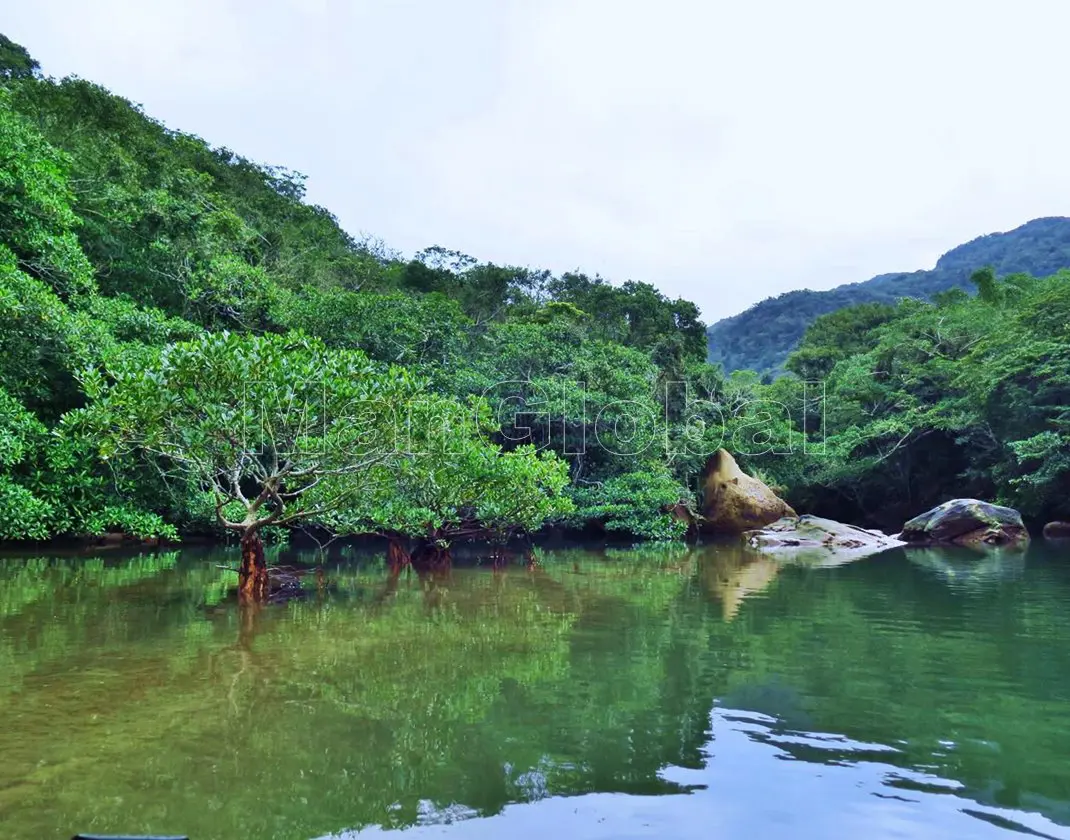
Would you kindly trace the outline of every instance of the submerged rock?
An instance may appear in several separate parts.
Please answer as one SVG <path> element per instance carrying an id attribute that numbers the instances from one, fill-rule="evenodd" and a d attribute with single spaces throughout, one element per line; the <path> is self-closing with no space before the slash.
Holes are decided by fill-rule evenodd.
<path id="1" fill-rule="evenodd" d="M 702 530 L 707 533 L 737 534 L 772 523 L 785 516 L 794 516 L 796 512 L 763 482 L 744 473 L 730 454 L 725 449 L 719 449 L 707 463 L 704 482 L 704 496 Z"/>
<path id="2" fill-rule="evenodd" d="M 1043 532 L 1044 539 L 1055 540 L 1070 540 L 1070 522 L 1064 521 L 1055 521 L 1047 523 L 1044 527 Z"/>
<path id="3" fill-rule="evenodd" d="M 1018 511 L 974 499 L 954 499 L 912 519 L 905 524 L 898 538 L 908 544 L 921 545 L 1003 546 L 1023 544 L 1029 542 L 1029 534 Z"/>
<path id="4" fill-rule="evenodd" d="M 901 546 L 902 542 L 879 531 L 869 530 L 819 517 L 805 515 L 785 517 L 761 529 L 747 531 L 743 536 L 749 546 L 763 553 L 774 553 L 787 558 L 826 565 L 835 565 L 855 560 Z"/>

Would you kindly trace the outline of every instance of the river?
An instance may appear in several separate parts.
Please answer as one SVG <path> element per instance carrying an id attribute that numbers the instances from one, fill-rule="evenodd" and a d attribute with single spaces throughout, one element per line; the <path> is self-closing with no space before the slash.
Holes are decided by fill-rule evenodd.
<path id="1" fill-rule="evenodd" d="M 232 551 L 200 550 L 131 554 L 0 556 L 0 836 L 22 840 L 69 838 L 77 832 L 186 834 L 193 840 L 338 840 L 361 837 L 534 838 L 967 838 L 1039 836 L 1070 840 L 1070 549 L 1037 542 L 1025 553 L 976 557 L 952 551 L 898 550 L 828 569 L 774 562 L 731 545 L 623 550 L 570 548 L 538 551 L 537 564 L 457 565 L 448 572 L 391 578 L 380 555 L 349 548 L 332 550 L 322 579 L 307 575 L 305 598 L 244 610 L 225 596 Z M 309 564 L 316 557 L 284 553 L 268 560 Z"/>

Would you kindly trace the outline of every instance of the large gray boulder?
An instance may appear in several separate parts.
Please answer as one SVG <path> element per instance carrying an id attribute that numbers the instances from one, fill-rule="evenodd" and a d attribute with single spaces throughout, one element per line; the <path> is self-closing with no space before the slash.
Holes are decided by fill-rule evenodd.
<path id="1" fill-rule="evenodd" d="M 852 561 L 904 545 L 900 541 L 879 531 L 869 530 L 819 517 L 804 515 L 784 517 L 765 527 L 745 532 L 743 538 L 750 547 L 764 554 L 770 554 L 782 559 L 828 566 Z"/>
<path id="2" fill-rule="evenodd" d="M 975 547 L 1021 545 L 1029 542 L 1029 535 L 1019 512 L 1013 509 L 974 499 L 954 499 L 912 519 L 905 524 L 898 538 L 909 545 L 958 545 Z"/>

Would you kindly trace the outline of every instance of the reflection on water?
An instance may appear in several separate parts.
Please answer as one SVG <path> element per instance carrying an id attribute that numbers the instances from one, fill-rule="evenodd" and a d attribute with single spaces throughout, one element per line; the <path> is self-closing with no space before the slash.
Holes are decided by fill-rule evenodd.
<path id="1" fill-rule="evenodd" d="M 323 582 L 310 575 L 305 597 L 284 605 L 242 609 L 226 599 L 225 553 L 186 551 L 121 559 L 0 558 L 0 823 L 10 837 L 65 837 L 77 831 L 186 833 L 195 838 L 334 838 L 401 830 L 404 834 L 621 836 L 978 837 L 1022 833 L 1070 839 L 1070 660 L 1070 554 L 1046 556 L 1040 544 L 1024 555 L 967 561 L 957 554 L 900 550 L 828 570 L 785 565 L 731 547 L 542 551 L 538 563 L 390 576 L 380 557 L 332 555 Z"/>
<path id="2" fill-rule="evenodd" d="M 913 548 L 907 553 L 910 561 L 930 570 L 940 577 L 950 586 L 957 589 L 976 589 L 994 587 L 1020 578 L 1025 574 L 1027 552 L 1020 547 L 1000 547 L 987 548 L 951 547 L 945 549 Z"/>
<path id="3" fill-rule="evenodd" d="M 510 806 L 491 818 L 469 821 L 475 814 L 458 807 L 435 808 L 429 803 L 418 824 L 404 835 L 409 838 L 440 837 L 540 839 L 553 834 L 586 840 L 601 838 L 672 838 L 707 840 L 711 837 L 749 837 L 813 840 L 829 838 L 915 838 L 919 840 L 966 840 L 1022 836 L 1066 838 L 1067 830 L 1041 814 L 981 805 L 969 798 L 961 784 L 921 771 L 902 768 L 892 763 L 898 751 L 883 745 L 857 742 L 839 735 L 785 731 L 775 719 L 747 711 L 714 707 L 709 718 L 711 739 L 704 750 L 705 763 L 699 770 L 668 768 L 661 774 L 689 790 L 654 798 L 601 793 Z M 391 835 L 378 827 L 327 834 L 317 840 L 350 840 Z"/>
<path id="4" fill-rule="evenodd" d="M 776 560 L 750 551 L 742 546 L 726 545 L 704 557 L 701 566 L 701 578 L 706 591 L 722 605 L 722 615 L 725 620 L 730 620 L 736 616 L 745 598 L 762 592 L 773 582 L 782 567 Z"/>

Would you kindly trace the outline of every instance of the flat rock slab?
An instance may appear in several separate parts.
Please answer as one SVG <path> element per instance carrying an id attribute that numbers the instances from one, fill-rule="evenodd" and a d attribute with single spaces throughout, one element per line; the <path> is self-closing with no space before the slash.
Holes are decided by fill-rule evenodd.
<path id="1" fill-rule="evenodd" d="M 904 545 L 901 541 L 880 532 L 810 515 L 784 517 L 766 527 L 745 532 L 743 538 L 748 546 L 764 554 L 771 554 L 780 559 L 797 561 L 826 566 L 846 563 Z"/>

